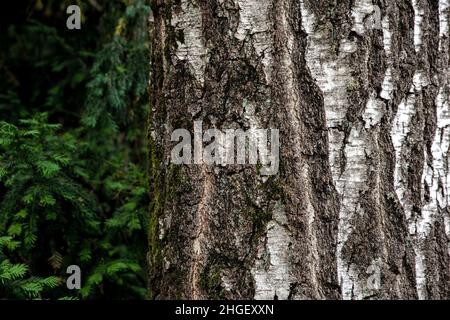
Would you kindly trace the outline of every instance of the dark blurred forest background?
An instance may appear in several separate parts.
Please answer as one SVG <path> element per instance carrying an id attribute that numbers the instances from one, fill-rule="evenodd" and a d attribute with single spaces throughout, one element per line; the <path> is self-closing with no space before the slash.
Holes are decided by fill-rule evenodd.
<path id="1" fill-rule="evenodd" d="M 150 7 L 145 0 L 102 1 L 98 0 L 20 0 L 3 2 L 0 16 L 0 299 L 140 299 L 146 297 L 147 277 L 146 263 L 147 241 L 146 229 L 149 200 L 147 192 L 146 128 L 149 109 L 147 88 L 149 67 L 147 23 Z M 82 290 L 68 290 L 66 286 L 66 268 L 70 265 L 79 265 L 82 272 Z M 74 4 L 79 5 L 82 13 L 82 30 L 68 30 L 66 7 Z"/>

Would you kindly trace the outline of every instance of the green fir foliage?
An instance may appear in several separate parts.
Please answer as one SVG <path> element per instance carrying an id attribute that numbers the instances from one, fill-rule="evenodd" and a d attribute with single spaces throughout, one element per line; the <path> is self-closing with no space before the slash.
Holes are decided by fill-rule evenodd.
<path id="1" fill-rule="evenodd" d="M 18 6 L 16 14 L 11 13 L 11 18 L 0 20 L 0 138 L 0 299 L 140 299 L 146 297 L 147 277 L 146 267 L 148 210 L 149 206 L 145 132 L 148 114 L 148 17 L 151 9 L 145 0 L 111 1 L 78 2 L 83 12 L 82 32 L 67 30 L 65 8 L 74 1 L 30 1 Z M 66 286 L 66 268 L 71 265 L 79 265 L 82 272 L 82 290 L 69 290 Z"/>

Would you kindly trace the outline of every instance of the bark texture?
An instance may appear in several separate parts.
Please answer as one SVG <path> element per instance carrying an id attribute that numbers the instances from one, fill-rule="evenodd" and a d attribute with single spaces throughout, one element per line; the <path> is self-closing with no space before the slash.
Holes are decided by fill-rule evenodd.
<path id="1" fill-rule="evenodd" d="M 450 177 L 448 158 L 450 138 L 449 0 L 152 0 L 153 15 L 150 25 L 152 73 L 150 87 L 152 108 L 149 137 L 152 205 L 149 237 L 150 295 L 158 299 L 432 299 L 450 299 L 450 217 L 449 213 Z M 203 120 L 203 130 L 214 128 L 224 129 L 275 128 L 280 130 L 280 170 L 276 176 L 262 177 L 257 166 L 173 165 L 170 160 L 173 130 L 183 128 L 192 131 L 196 120 Z"/>

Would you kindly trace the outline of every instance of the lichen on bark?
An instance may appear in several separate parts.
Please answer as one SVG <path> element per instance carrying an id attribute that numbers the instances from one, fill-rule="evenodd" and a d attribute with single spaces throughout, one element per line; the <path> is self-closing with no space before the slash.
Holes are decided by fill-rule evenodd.
<path id="1" fill-rule="evenodd" d="M 449 1 L 399 0 L 394 1 L 230 0 L 152 0 L 153 17 L 150 29 L 152 43 L 151 58 L 152 72 L 150 86 L 152 109 L 150 120 L 150 155 L 153 203 L 149 240 L 150 286 L 152 298 L 303 299 L 449 298 L 449 250 L 450 222 L 448 207 L 449 95 Z M 170 160 L 170 151 L 174 144 L 170 139 L 172 130 L 183 128 L 193 132 L 193 122 L 202 120 L 204 130 L 212 128 L 225 129 L 274 128 L 280 130 L 280 168 L 278 174 L 268 179 L 261 176 L 257 166 L 173 165 Z M 380 280 L 374 288 L 372 270 L 379 272 Z M 373 22 L 379 9 L 380 21 Z"/>

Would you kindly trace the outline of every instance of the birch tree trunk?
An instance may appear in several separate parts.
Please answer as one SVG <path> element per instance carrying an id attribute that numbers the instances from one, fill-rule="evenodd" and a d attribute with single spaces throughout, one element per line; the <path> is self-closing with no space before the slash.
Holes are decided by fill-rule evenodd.
<path id="1" fill-rule="evenodd" d="M 152 109 L 149 137 L 152 205 L 150 215 L 149 256 L 151 297 L 159 299 L 417 299 L 450 299 L 449 232 L 450 175 L 448 159 L 450 136 L 449 0 L 152 0 L 153 17 L 150 24 L 152 73 L 150 86 Z M 257 166 L 174 165 L 170 159 L 172 147 L 171 132 L 181 127 L 193 132 L 194 121 L 203 121 L 203 130 L 214 128 L 226 129 L 275 128 L 280 130 L 280 167 L 277 176 L 261 177 Z"/>

